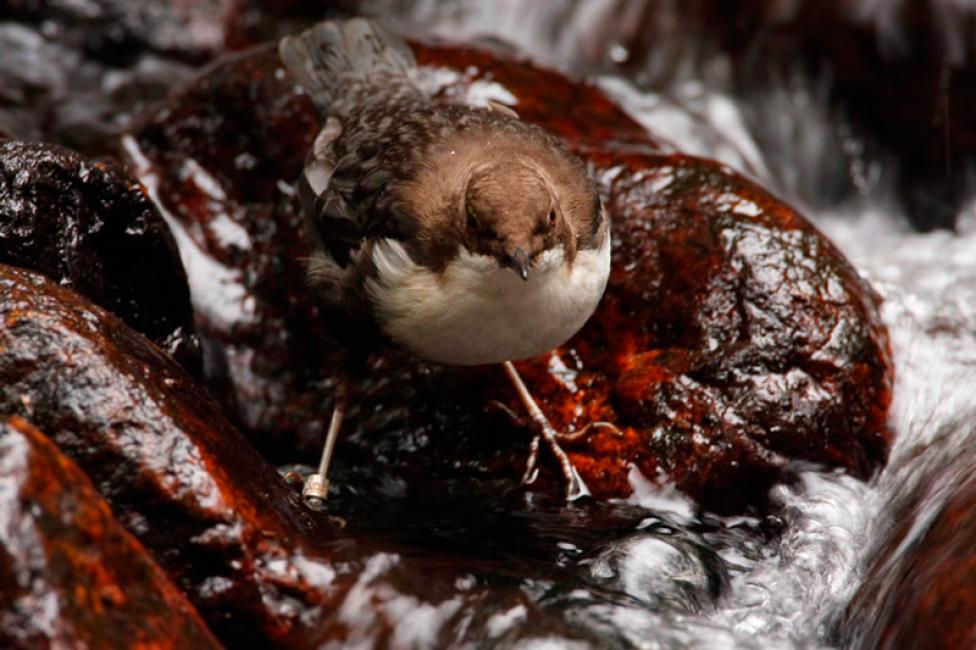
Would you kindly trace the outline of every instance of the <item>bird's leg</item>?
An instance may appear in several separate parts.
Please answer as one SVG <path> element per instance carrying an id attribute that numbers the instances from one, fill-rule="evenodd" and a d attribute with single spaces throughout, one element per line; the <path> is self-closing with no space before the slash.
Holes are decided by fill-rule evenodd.
<path id="1" fill-rule="evenodd" d="M 522 480 L 523 484 L 531 484 L 535 479 L 538 472 L 537 465 L 540 440 L 545 442 L 558 461 L 566 481 L 566 499 L 571 501 L 590 494 L 589 490 L 559 443 L 576 441 L 586 436 L 595 428 L 607 428 L 619 432 L 615 425 L 605 422 L 595 422 L 589 424 L 578 432 L 564 433 L 555 430 L 525 385 L 512 362 L 504 362 L 503 367 L 512 382 L 532 421 L 535 431 L 531 442 L 525 470 Z"/>
<path id="2" fill-rule="evenodd" d="M 345 391 L 345 386 L 340 383 L 337 387 L 334 399 L 334 407 L 325 440 L 319 465 L 317 471 L 306 478 L 303 490 L 303 499 L 309 508 L 319 511 L 323 510 L 328 493 L 329 480 L 328 482 L 327 475 L 334 448 L 344 416 L 346 404 Z"/>

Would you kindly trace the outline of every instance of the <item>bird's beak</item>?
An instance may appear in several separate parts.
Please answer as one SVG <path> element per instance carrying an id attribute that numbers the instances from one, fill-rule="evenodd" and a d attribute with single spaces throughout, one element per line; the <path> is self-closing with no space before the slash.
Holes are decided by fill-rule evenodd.
<path id="1" fill-rule="evenodd" d="M 529 258 L 526 252 L 523 248 L 519 247 L 507 255 L 506 265 L 517 273 L 524 281 L 528 281 L 529 265 Z"/>

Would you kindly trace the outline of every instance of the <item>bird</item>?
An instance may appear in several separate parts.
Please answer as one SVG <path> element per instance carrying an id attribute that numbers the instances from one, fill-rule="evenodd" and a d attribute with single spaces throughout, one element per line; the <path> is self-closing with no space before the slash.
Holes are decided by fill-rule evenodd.
<path id="1" fill-rule="evenodd" d="M 350 398 L 349 382 L 378 344 L 391 344 L 432 363 L 460 366 L 500 364 L 528 413 L 533 432 L 522 483 L 535 481 L 540 443 L 547 444 L 564 474 L 566 500 L 574 500 L 590 493 L 560 443 L 582 438 L 598 427 L 620 432 L 609 422 L 592 422 L 576 433 L 555 430 L 512 363 L 552 351 L 573 336 L 593 314 L 607 286 L 611 264 L 611 223 L 585 164 L 548 131 L 520 119 L 512 107 L 492 101 L 483 106 L 435 103 L 422 87 L 414 54 L 403 39 L 373 19 L 353 18 L 325 21 L 279 42 L 279 55 L 290 75 L 312 100 L 322 125 L 309 150 L 297 187 L 313 252 L 306 264 L 308 282 L 347 345 L 337 378 L 333 410 L 317 471 L 306 478 L 302 495 L 310 508 L 323 510 L 328 493 L 328 468 Z"/>

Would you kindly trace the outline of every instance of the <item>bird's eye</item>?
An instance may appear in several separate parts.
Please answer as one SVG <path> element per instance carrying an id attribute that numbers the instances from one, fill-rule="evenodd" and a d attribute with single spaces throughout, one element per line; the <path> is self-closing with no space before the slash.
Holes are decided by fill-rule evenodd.
<path id="1" fill-rule="evenodd" d="M 549 226 L 553 226 L 555 224 L 556 220 L 556 213 L 554 209 L 551 209 L 548 216 L 548 222 Z"/>

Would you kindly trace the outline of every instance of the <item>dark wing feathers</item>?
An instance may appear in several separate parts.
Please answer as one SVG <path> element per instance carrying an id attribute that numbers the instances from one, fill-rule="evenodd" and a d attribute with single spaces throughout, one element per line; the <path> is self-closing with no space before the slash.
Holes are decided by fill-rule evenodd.
<path id="1" fill-rule="evenodd" d="M 325 126 L 312 148 L 299 184 L 299 193 L 312 230 L 340 264 L 345 265 L 366 236 L 396 236 L 403 230 L 397 223 L 393 198 L 387 187 L 400 175 L 386 166 L 383 154 L 397 134 L 376 127 L 382 122 L 394 127 L 397 110 L 426 104 L 426 99 L 413 82 L 412 76 L 415 60 L 408 46 L 397 36 L 373 21 L 358 19 L 322 22 L 299 35 L 283 38 L 279 46 L 280 55 L 287 68 L 312 98 Z"/>
<path id="2" fill-rule="evenodd" d="M 387 81 L 399 79 L 407 81 L 415 64 L 414 56 L 403 40 L 376 22 L 360 18 L 345 20 L 324 21 L 295 36 L 287 36 L 279 43 L 279 54 L 289 71 L 310 95 L 323 118 L 332 115 L 342 115 L 356 106 L 342 100 L 352 90 L 367 92 L 382 79 Z"/>

